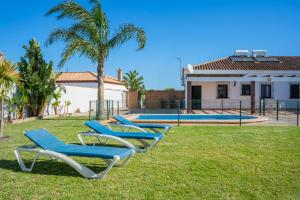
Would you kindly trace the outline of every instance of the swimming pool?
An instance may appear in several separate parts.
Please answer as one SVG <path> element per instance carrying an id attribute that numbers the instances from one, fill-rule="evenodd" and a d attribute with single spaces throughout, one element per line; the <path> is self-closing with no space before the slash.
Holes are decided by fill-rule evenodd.
<path id="1" fill-rule="evenodd" d="M 179 116 L 175 114 L 142 114 L 140 115 L 139 115 L 134 119 L 139 120 L 178 120 L 178 118 L 181 120 L 238 120 L 240 119 L 240 115 L 236 115 L 232 114 L 233 115 L 223 114 L 180 114 Z M 256 116 L 242 115 L 241 118 L 244 119 L 254 119 L 258 118 Z"/>
<path id="2" fill-rule="evenodd" d="M 168 124 L 177 123 L 180 121 L 181 124 L 235 124 L 239 124 L 240 122 L 240 115 L 236 114 L 179 114 L 181 115 L 173 114 L 140 114 L 129 117 L 130 120 L 132 120 L 137 123 L 159 123 Z M 241 122 L 244 123 L 252 123 L 261 122 L 267 120 L 267 118 L 259 117 L 260 116 L 246 115 L 242 115 L 241 118 Z"/>

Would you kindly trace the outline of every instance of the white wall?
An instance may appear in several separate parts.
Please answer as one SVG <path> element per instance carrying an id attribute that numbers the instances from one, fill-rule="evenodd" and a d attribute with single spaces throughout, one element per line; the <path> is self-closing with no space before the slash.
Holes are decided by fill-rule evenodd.
<path id="1" fill-rule="evenodd" d="M 251 96 L 241 96 L 241 90 L 242 84 L 250 84 L 250 82 L 241 82 L 237 81 L 235 84 L 233 81 L 229 82 L 207 82 L 193 81 L 191 86 L 202 86 L 202 108 L 212 108 L 220 106 L 221 100 L 217 98 L 217 84 L 228 84 L 228 94 L 229 98 L 223 101 L 225 103 L 224 107 L 230 106 L 233 107 L 238 106 L 238 100 L 243 100 L 243 107 L 250 107 Z M 256 94 L 256 102 L 259 102 L 261 91 L 260 93 L 261 84 L 272 84 L 272 99 L 281 100 L 289 100 L 290 94 L 290 82 L 256 82 L 255 92 Z M 255 106 L 258 107 L 259 103 Z M 187 100 L 187 95 L 186 98 Z"/>
<path id="2" fill-rule="evenodd" d="M 67 93 L 63 93 L 61 99 L 61 104 L 64 105 L 65 100 L 70 100 L 71 104 L 68 109 L 69 113 L 73 113 L 79 109 L 81 113 L 82 112 L 88 112 L 89 110 L 89 102 L 92 100 L 97 100 L 97 83 L 65 83 L 60 85 L 65 86 L 66 92 Z M 104 92 L 104 99 L 107 100 L 111 100 L 118 101 L 120 102 L 119 106 L 123 109 L 126 105 L 125 106 L 126 96 L 126 92 L 127 90 L 124 85 L 120 85 L 105 83 L 104 86 L 105 91 Z M 54 110 L 50 106 L 49 110 L 51 114 L 53 114 Z"/>

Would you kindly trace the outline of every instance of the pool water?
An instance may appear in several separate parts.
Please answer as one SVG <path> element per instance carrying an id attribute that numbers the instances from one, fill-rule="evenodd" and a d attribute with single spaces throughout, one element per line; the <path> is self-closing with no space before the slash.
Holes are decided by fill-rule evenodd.
<path id="1" fill-rule="evenodd" d="M 232 114 L 233 115 L 223 114 L 180 114 L 179 116 L 179 120 L 238 120 L 240 119 L 240 115 L 236 115 Z M 139 120 L 178 120 L 178 115 L 174 114 L 140 114 L 142 115 L 139 115 L 134 119 Z M 242 119 L 255 119 L 258 117 L 246 115 L 242 115 L 241 118 Z"/>

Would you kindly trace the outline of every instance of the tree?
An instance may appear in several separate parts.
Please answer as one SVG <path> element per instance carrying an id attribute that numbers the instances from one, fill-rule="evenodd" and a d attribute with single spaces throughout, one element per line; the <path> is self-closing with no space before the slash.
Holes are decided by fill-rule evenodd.
<path id="1" fill-rule="evenodd" d="M 59 114 L 58 113 L 59 108 L 61 105 L 61 101 L 60 101 L 62 94 L 63 91 L 65 93 L 66 92 L 64 88 L 60 87 L 62 88 L 57 88 L 54 92 L 52 97 L 53 97 L 54 102 L 52 102 L 52 104 L 54 111 L 55 115 Z"/>
<path id="2" fill-rule="evenodd" d="M 16 71 L 16 67 L 11 61 L 7 60 L 3 59 L 5 60 L 0 61 L 0 110 L 1 114 L 0 134 L 0 138 L 3 138 L 3 134 L 4 118 L 4 111 L 3 107 L 4 99 L 8 97 L 9 93 L 13 88 L 16 83 L 18 83 L 19 77 Z"/>
<path id="3" fill-rule="evenodd" d="M 27 105 L 28 101 L 28 97 L 23 83 L 20 83 L 18 86 L 17 90 L 14 96 L 15 98 L 15 105 L 17 109 L 18 114 L 18 119 L 24 119 L 25 111 L 25 106 Z"/>
<path id="4" fill-rule="evenodd" d="M 62 58 L 59 64 L 61 67 L 72 57 L 76 54 L 89 58 L 92 62 L 97 64 L 97 74 L 98 92 L 97 97 L 98 103 L 97 118 L 99 119 L 104 116 L 104 64 L 109 54 L 110 50 L 119 46 L 131 39 L 136 39 L 139 45 L 138 50 L 143 49 L 146 42 L 146 37 L 143 29 L 132 24 L 125 24 L 120 26 L 118 31 L 116 31 L 111 38 L 110 29 L 107 17 L 102 8 L 98 0 L 90 0 L 91 9 L 89 10 L 72 1 L 66 1 L 54 7 L 47 12 L 46 16 L 56 13 L 58 14 L 57 19 L 60 20 L 66 18 L 72 19 L 75 23 L 67 28 L 59 28 L 53 31 L 46 42 L 46 45 L 50 45 L 57 41 L 63 41 L 67 44 L 61 55 Z"/>
<path id="5" fill-rule="evenodd" d="M 165 88 L 165 91 L 175 91 L 175 88 Z"/>
<path id="6" fill-rule="evenodd" d="M 8 97 L 4 98 L 5 105 L 5 109 L 7 112 L 7 120 L 8 122 L 12 122 L 13 119 L 12 114 L 16 112 L 17 112 L 16 99 L 16 97 L 14 96 L 6 96 Z"/>
<path id="7" fill-rule="evenodd" d="M 66 109 L 64 113 L 66 116 L 69 112 L 68 111 L 69 106 L 71 105 L 71 101 L 70 100 L 66 100 L 65 103 L 65 107 Z"/>
<path id="8" fill-rule="evenodd" d="M 124 74 L 126 75 L 123 77 L 125 86 L 128 90 L 133 91 L 137 91 L 138 93 L 138 97 L 139 107 L 142 108 L 143 102 L 143 96 L 145 92 L 145 88 L 143 80 L 144 80 L 143 76 L 140 76 L 138 72 L 135 69 L 134 71 L 130 71 Z"/>
<path id="9" fill-rule="evenodd" d="M 18 64 L 19 73 L 22 81 L 21 81 L 25 91 L 23 91 L 27 94 L 28 105 L 30 116 L 42 116 L 44 113 L 47 104 L 51 99 L 57 87 L 55 81 L 59 74 L 55 74 L 53 70 L 53 62 L 51 61 L 48 63 L 44 60 L 40 46 L 38 42 L 34 39 L 29 41 L 29 46 L 22 46 L 26 51 L 25 57 L 21 57 L 21 61 Z"/>
<path id="10" fill-rule="evenodd" d="M 134 71 L 130 71 L 124 74 L 126 75 L 123 77 L 125 86 L 128 90 L 133 91 L 143 91 L 145 87 L 144 86 L 144 80 L 143 76 L 140 76 L 138 72 L 135 69 Z"/>

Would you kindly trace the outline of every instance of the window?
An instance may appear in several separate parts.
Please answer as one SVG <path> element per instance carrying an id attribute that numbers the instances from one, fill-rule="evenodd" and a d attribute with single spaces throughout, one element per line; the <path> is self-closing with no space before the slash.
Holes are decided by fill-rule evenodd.
<path id="1" fill-rule="evenodd" d="M 271 98 L 271 85 L 261 85 L 261 98 Z"/>
<path id="2" fill-rule="evenodd" d="M 217 88 L 217 98 L 228 98 L 228 85 L 218 85 Z"/>
<path id="3" fill-rule="evenodd" d="M 246 84 L 248 85 L 245 84 L 243 85 L 242 86 L 242 96 L 246 96 L 251 95 L 251 85 Z"/>
<path id="4" fill-rule="evenodd" d="M 293 99 L 299 99 L 299 95 L 300 97 L 299 92 L 299 84 L 291 84 L 290 87 L 290 98 Z"/>

